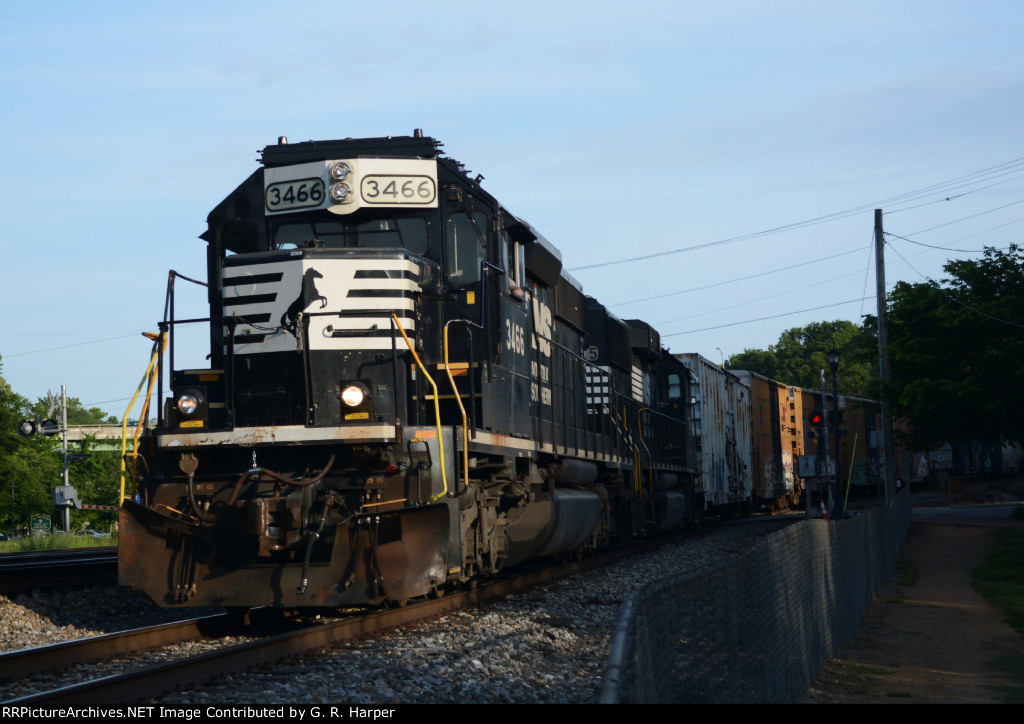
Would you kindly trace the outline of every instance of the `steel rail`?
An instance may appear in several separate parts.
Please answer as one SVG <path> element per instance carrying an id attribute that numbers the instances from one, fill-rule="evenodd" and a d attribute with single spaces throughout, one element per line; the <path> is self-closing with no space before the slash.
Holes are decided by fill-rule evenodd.
<path id="1" fill-rule="evenodd" d="M 101 583 L 117 584 L 117 547 L 103 547 L 90 549 L 77 549 L 73 552 L 66 551 L 45 551 L 23 552 L 0 556 L 0 594 L 11 597 L 37 589 L 49 590 Z"/>
<path id="2" fill-rule="evenodd" d="M 104 546 L 95 548 L 52 551 L 36 551 L 11 553 L 0 555 L 0 573 L 33 569 L 76 567 L 84 565 L 103 565 L 117 562 L 118 550 L 116 546 Z"/>
<path id="3" fill-rule="evenodd" d="M 648 542 L 643 545 L 617 550 L 592 558 L 534 571 L 521 572 L 513 578 L 492 580 L 480 584 L 477 588 L 399 607 L 377 611 L 339 621 L 320 623 L 301 629 L 181 659 L 19 698 L 3 703 L 14 706 L 46 704 L 51 705 L 131 703 L 155 698 L 172 691 L 203 684 L 216 676 L 263 664 L 270 664 L 288 656 L 301 654 L 436 616 L 454 610 L 470 607 L 589 569 L 606 565 L 648 548 L 658 546 L 657 542 Z"/>
<path id="4" fill-rule="evenodd" d="M 222 635 L 224 631 L 238 621 L 238 616 L 229 614 L 221 614 L 137 629 L 133 629 L 31 648 L 0 653 L 0 680 L 22 678 L 38 672 L 87 663 L 126 653 L 142 651 L 161 646 Z"/>

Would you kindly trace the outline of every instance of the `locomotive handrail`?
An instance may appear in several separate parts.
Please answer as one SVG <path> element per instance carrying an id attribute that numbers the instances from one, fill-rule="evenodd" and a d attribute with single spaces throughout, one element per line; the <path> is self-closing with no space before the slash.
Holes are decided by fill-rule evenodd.
<path id="1" fill-rule="evenodd" d="M 456 323 L 465 323 L 472 326 L 479 326 L 469 320 L 463 319 L 456 319 L 446 322 L 443 331 L 443 354 L 445 371 L 451 385 L 454 397 L 459 407 L 462 420 L 463 436 L 463 465 L 464 489 L 469 489 L 469 441 L 466 410 L 463 404 L 453 376 L 451 372 L 449 357 L 449 340 L 448 333 L 449 325 Z M 467 370 L 471 389 L 470 396 L 471 404 L 475 405 L 472 387 L 473 382 L 472 361 L 472 331 L 467 327 L 470 343 L 466 346 L 469 350 L 469 366 Z M 437 394 L 435 388 L 435 404 L 437 404 Z M 475 434 L 475 422 L 474 424 L 474 436 Z M 455 490 L 456 496 L 459 491 Z"/>
<path id="2" fill-rule="evenodd" d="M 554 340 L 535 331 L 534 333 L 538 338 L 551 344 L 553 348 L 561 352 L 563 361 L 568 357 L 573 364 L 582 364 L 584 371 L 588 365 L 600 370 L 574 351 Z M 579 425 L 576 406 L 573 405 L 573 428 L 574 446 L 578 455 L 579 445 L 578 437 Z M 555 407 L 552 403 L 552 444 L 555 444 Z M 568 448 L 568 437 L 565 428 L 566 419 L 562 421 L 563 436 L 562 441 L 564 447 Z M 596 453 L 596 432 L 594 450 L 589 450 L 586 438 L 587 430 L 584 426 L 584 451 Z M 565 415 L 567 405 L 565 401 L 565 383 L 563 379 L 562 410 Z M 551 382 L 553 388 L 556 382 L 554 361 L 552 363 L 552 373 Z M 554 393 L 552 389 L 552 402 L 554 399 Z M 575 392 L 575 380 L 572 388 Z M 571 377 L 567 372 L 566 377 Z"/>
<path id="3" fill-rule="evenodd" d="M 629 425 L 625 424 L 627 417 L 625 406 L 630 400 L 627 396 L 608 388 L 609 400 L 607 405 L 594 403 L 593 408 L 600 417 L 608 421 L 616 433 L 617 431 L 626 445 L 634 454 L 634 470 L 642 467 L 636 440 L 643 446 L 651 464 L 651 482 L 653 486 L 653 468 L 657 458 L 645 440 L 640 415 L 644 413 L 660 418 L 672 426 L 683 428 L 680 421 L 649 407 L 642 407 L 637 410 L 638 423 L 637 440 L 629 431 Z M 599 377 L 606 374 L 603 369 L 585 359 L 577 353 L 554 340 L 539 333 L 535 333 L 539 339 L 546 341 L 563 353 L 563 360 L 567 357 L 575 363 L 581 365 L 584 371 L 591 369 L 597 372 Z M 614 410 L 618 400 L 624 404 L 621 427 L 617 422 Z M 568 448 L 568 434 L 565 428 L 568 414 L 563 422 L 563 442 Z M 551 418 L 553 436 L 555 432 L 555 415 L 553 404 Z M 578 428 L 578 422 L 574 422 L 574 436 Z M 639 487 L 642 483 L 636 478 L 635 483 Z M 598 433 L 595 429 L 595 445 Z M 584 444 L 584 449 L 589 452 L 589 448 Z M 563 379 L 563 401 L 565 383 Z M 567 412 L 563 403 L 563 413 Z"/>
<path id="4" fill-rule="evenodd" d="M 234 428 L 233 390 L 234 329 L 237 324 L 252 325 L 245 317 L 237 314 L 181 319 L 173 319 L 173 289 L 169 289 L 169 306 L 171 319 L 166 319 L 169 311 L 165 309 L 165 320 L 159 323 L 159 329 L 166 338 L 164 346 L 170 350 L 168 363 L 173 374 L 174 366 L 173 358 L 174 350 L 173 330 L 176 326 L 188 324 L 207 323 L 217 323 L 230 326 L 226 341 L 227 348 L 225 365 L 229 371 L 226 381 L 228 388 L 225 392 L 225 403 L 229 417 L 228 426 Z M 308 319 L 315 316 L 346 317 L 381 317 L 381 310 L 337 310 L 326 312 L 314 312 L 302 313 L 302 318 L 308 325 Z M 161 427 L 163 422 L 163 362 L 158 363 L 157 372 L 159 382 L 157 415 Z M 399 420 L 397 396 L 395 399 L 394 415 L 396 422 Z M 392 359 L 395 368 L 396 386 L 397 390 L 397 359 Z M 181 275 L 176 275 L 196 283 L 202 284 Z M 391 323 L 393 333 L 395 325 Z M 305 387 L 308 395 L 308 383 Z M 395 348 L 393 344 L 392 349 L 394 354 Z"/>
<path id="5" fill-rule="evenodd" d="M 597 437 L 605 438 L 611 443 L 611 433 L 616 432 L 628 449 L 634 453 L 634 465 L 637 464 L 637 446 L 626 422 L 628 416 L 624 407 L 621 426 L 615 414 L 615 407 L 620 399 L 624 405 L 631 399 L 619 392 L 612 389 L 609 378 L 608 404 L 594 402 L 595 416 L 605 421 L 607 428 L 604 432 L 594 429 L 594 447 L 592 451 L 585 443 L 584 448 L 587 452 L 597 452 Z M 600 378 L 607 374 L 602 368 L 590 362 L 573 350 L 542 334 L 535 332 L 538 338 L 547 342 L 566 355 L 577 364 L 581 365 L 584 372 L 588 369 L 594 370 Z M 645 408 L 651 413 L 678 424 L 677 420 L 649 408 Z M 552 426 L 552 442 L 554 445 L 555 425 L 554 404 L 552 406 L 551 422 Z M 567 443 L 568 439 L 563 419 L 563 443 Z M 653 456 L 645 444 L 644 446 L 653 462 Z M 606 449 L 605 454 L 611 455 L 615 451 Z M 574 432 L 580 426 L 575 421 Z M 584 433 L 589 432 L 584 427 Z M 642 441 L 642 429 L 640 435 Z"/>
<path id="6" fill-rule="evenodd" d="M 643 413 L 649 409 L 643 406 L 637 408 L 637 423 L 638 437 L 639 441 L 647 455 L 649 460 L 649 484 L 648 495 L 653 494 L 654 458 L 653 454 L 648 446 L 644 436 L 643 421 L 641 417 Z M 641 477 L 641 490 L 642 488 L 642 475 Z"/>
<path id="7" fill-rule="evenodd" d="M 481 320 L 480 324 L 476 325 L 484 331 L 486 338 L 486 346 L 488 353 L 485 357 L 487 368 L 487 378 L 488 382 L 492 382 L 492 353 L 489 351 L 494 349 L 493 331 L 491 325 L 487 325 L 488 295 L 489 284 L 487 283 L 489 272 L 495 272 L 502 275 L 507 275 L 506 270 L 483 260 L 481 263 L 481 295 L 482 299 L 481 310 Z"/>
<path id="8" fill-rule="evenodd" d="M 167 335 L 163 333 L 155 334 L 149 333 L 142 334 L 153 341 L 153 350 L 149 364 L 125 412 L 122 422 L 122 438 L 120 472 L 120 501 L 125 500 L 127 443 L 127 426 L 130 413 L 136 402 L 143 385 L 149 378 L 149 386 L 146 399 L 133 440 L 133 481 L 136 473 L 139 444 L 139 438 L 145 423 L 154 380 L 154 367 L 158 365 L 159 357 L 167 347 Z"/>
<path id="9" fill-rule="evenodd" d="M 169 330 L 161 327 L 161 332 L 168 331 L 170 344 L 169 361 L 172 373 L 174 368 L 174 344 L 173 335 L 175 306 L 174 301 L 174 280 L 179 277 L 194 284 L 209 288 L 208 284 L 181 274 L 172 269 L 168 273 L 168 283 L 165 298 L 164 324 L 170 324 Z M 162 416 L 163 402 L 162 398 L 163 386 L 162 364 L 158 368 L 158 378 L 159 382 L 158 397 L 159 408 L 158 417 Z"/>
<path id="10" fill-rule="evenodd" d="M 439 396 L 436 384 L 421 361 L 414 347 L 395 313 L 391 312 L 392 318 L 419 368 L 427 379 L 434 391 L 435 424 L 437 433 L 441 470 L 442 484 L 442 491 L 427 502 L 434 502 L 447 495 L 448 490 L 444 452 L 444 446 L 441 428 L 441 422 L 439 404 Z"/>

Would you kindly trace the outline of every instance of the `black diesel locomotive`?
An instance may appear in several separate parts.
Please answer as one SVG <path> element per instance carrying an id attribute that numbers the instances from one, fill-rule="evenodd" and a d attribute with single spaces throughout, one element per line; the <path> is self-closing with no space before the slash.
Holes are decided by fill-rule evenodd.
<path id="1" fill-rule="evenodd" d="M 162 332 L 168 337 L 170 398 L 159 401 L 159 423 L 139 443 L 133 495 L 126 496 L 120 518 L 120 580 L 164 605 L 305 606 L 376 604 L 430 594 L 528 559 L 593 549 L 678 526 L 704 508 L 691 420 L 691 375 L 684 363 L 662 349 L 658 333 L 642 321 L 617 319 L 563 270 L 559 252 L 533 228 L 504 208 L 457 162 L 440 154 L 440 143 L 417 132 L 412 136 L 270 145 L 263 150 L 261 166 L 208 215 L 208 319 L 174 319 L 173 272 Z M 209 369 L 174 369 L 174 340 L 185 325 L 209 327 Z"/>

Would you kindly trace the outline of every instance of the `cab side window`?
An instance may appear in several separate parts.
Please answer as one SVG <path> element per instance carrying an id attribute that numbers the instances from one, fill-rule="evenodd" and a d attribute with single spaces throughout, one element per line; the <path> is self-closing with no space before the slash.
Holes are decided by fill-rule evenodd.
<path id="1" fill-rule="evenodd" d="M 464 286 L 480 282 L 481 263 L 487 260 L 487 217 L 482 211 L 461 210 L 448 216 L 446 227 L 446 248 L 448 275 L 455 285 Z"/>
<path id="2" fill-rule="evenodd" d="M 682 395 L 682 388 L 680 375 L 675 374 L 670 374 L 668 377 L 669 388 L 668 386 L 668 396 L 670 400 L 678 400 Z"/>
<path id="3" fill-rule="evenodd" d="M 504 230 L 499 233 L 500 245 L 500 256 L 503 261 L 509 293 L 518 299 L 524 298 L 523 281 L 525 277 L 524 264 L 525 254 L 522 244 L 512 240 Z"/>

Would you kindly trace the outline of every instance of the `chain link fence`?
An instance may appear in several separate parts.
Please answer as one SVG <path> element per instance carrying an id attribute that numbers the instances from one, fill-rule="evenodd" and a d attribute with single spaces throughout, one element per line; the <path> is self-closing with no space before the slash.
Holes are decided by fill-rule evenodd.
<path id="1" fill-rule="evenodd" d="M 634 593 L 623 608 L 603 682 L 600 703 L 798 703 L 823 664 L 857 631 L 866 608 L 885 580 L 895 574 L 899 550 L 910 523 L 909 493 L 899 494 L 891 507 L 868 510 L 855 517 L 837 521 L 806 520 L 762 539 L 724 566 L 701 570 L 654 584 Z"/>

